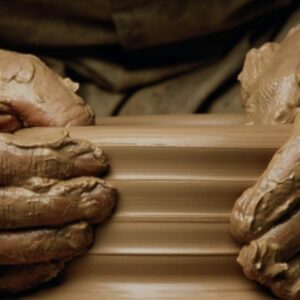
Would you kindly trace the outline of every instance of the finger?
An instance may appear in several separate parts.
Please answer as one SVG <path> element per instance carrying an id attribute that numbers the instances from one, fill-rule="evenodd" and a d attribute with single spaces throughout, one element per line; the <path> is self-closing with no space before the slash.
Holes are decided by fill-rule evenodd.
<path id="1" fill-rule="evenodd" d="M 33 176 L 40 177 L 63 179 L 80 176 L 97 176 L 103 174 L 108 168 L 109 164 L 106 156 L 98 145 L 83 141 L 78 141 L 70 139 L 67 134 L 49 141 L 38 142 L 38 140 L 33 141 L 22 137 L 8 134 L 0 134 L 0 185 L 16 185 Z"/>
<path id="2" fill-rule="evenodd" d="M 300 298 L 300 256 L 297 256 L 297 257 L 293 259 L 288 263 L 288 267 L 287 269 L 280 277 L 275 280 L 268 282 L 268 285 L 272 290 L 274 294 L 283 299 L 295 299 L 295 300 Z"/>
<path id="3" fill-rule="evenodd" d="M 0 273 L 0 294 L 7 293 L 16 293 L 27 290 L 31 289 L 54 278 L 63 270 L 65 265 L 64 262 L 47 262 L 45 263 L 36 264 L 30 265 L 20 265 L 2 266 Z"/>
<path id="4" fill-rule="evenodd" d="M 238 240 L 246 242 L 251 240 L 259 236 L 265 232 L 284 217 L 288 212 L 292 211 L 299 202 L 300 198 L 299 184 L 300 178 L 300 137 L 292 137 L 276 154 L 272 159 L 267 168 L 255 185 L 244 193 L 236 202 L 232 211 L 231 218 L 231 230 L 233 234 Z"/>
<path id="5" fill-rule="evenodd" d="M 69 225 L 61 229 L 45 229 L 26 231 L 22 231 L 0 232 L 0 265 L 30 264 L 50 261 L 53 260 L 61 260 L 79 255 L 86 251 L 92 242 L 92 229 L 87 223 L 83 222 Z"/>
<path id="6" fill-rule="evenodd" d="M 298 211 L 290 218 L 289 218 L 282 223 L 270 230 L 258 239 L 253 241 L 248 245 L 243 247 L 239 255 L 238 260 L 239 264 L 243 267 L 244 272 L 246 276 L 252 279 L 257 280 L 263 284 L 271 280 L 271 281 L 288 270 L 288 266 L 287 262 L 299 252 L 300 248 L 300 230 L 299 226 L 300 222 L 300 211 Z"/>
<path id="7" fill-rule="evenodd" d="M 25 183 L 24 187 L 5 187 L 0 190 L 0 229 L 56 226 L 82 220 L 88 221 L 94 223 L 98 223 L 103 221 L 110 216 L 115 204 L 117 194 L 115 189 L 105 184 L 102 180 L 92 177 L 81 177 L 65 181 L 61 181 L 49 179 L 33 178 Z"/>
<path id="8" fill-rule="evenodd" d="M 22 125 L 21 124 L 17 117 L 14 116 L 9 114 L 0 114 L 0 132 L 13 132 L 21 128 Z"/>
<path id="9" fill-rule="evenodd" d="M 63 79 L 46 66 L 43 62 L 36 57 L 31 55 L 26 55 L 8 51 L 0 50 L 0 83 L 1 93 L 0 102 L 13 110 L 22 122 L 23 127 L 40 126 L 64 126 L 87 125 L 94 123 L 94 115 L 90 107 L 75 93 L 79 86 L 67 78 Z"/>
<path id="10" fill-rule="evenodd" d="M 269 278 L 260 278 L 259 282 L 267 286 L 272 289 L 273 293 L 277 296 L 282 299 L 299 299 L 300 295 L 300 256 L 298 256 L 289 261 L 286 265 L 286 270 L 282 271 L 277 277 Z M 258 279 L 252 278 L 256 280 Z"/>
<path id="11" fill-rule="evenodd" d="M 252 209 L 254 205 L 251 207 L 251 195 L 252 197 L 254 187 L 245 190 L 242 194 L 236 201 L 232 210 L 230 217 L 230 232 L 238 241 L 242 242 L 246 242 L 249 240 L 251 240 L 254 235 L 252 226 L 253 220 L 253 213 Z"/>

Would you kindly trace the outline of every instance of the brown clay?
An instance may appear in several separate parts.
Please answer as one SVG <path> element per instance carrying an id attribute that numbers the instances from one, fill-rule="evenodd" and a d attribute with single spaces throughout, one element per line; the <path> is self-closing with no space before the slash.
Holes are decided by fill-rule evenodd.
<path id="1" fill-rule="evenodd" d="M 144 126 L 142 118 L 112 118 L 105 120 L 106 126 L 76 127 L 68 129 L 71 138 L 88 140 L 101 146 L 110 159 L 112 168 L 106 180 L 119 190 L 118 206 L 112 218 L 96 232 L 95 244 L 86 255 L 71 263 L 66 270 L 63 284 L 28 295 L 25 299 L 81 299 L 85 297 L 95 300 L 100 298 L 118 300 L 124 295 L 129 299 L 142 299 L 149 296 L 155 299 L 218 299 L 269 300 L 273 298 L 243 276 L 236 261 L 240 246 L 233 241 L 229 233 L 229 220 L 231 207 L 238 196 L 246 188 L 252 186 L 266 167 L 269 160 L 288 138 L 292 125 L 282 125 L 258 127 L 241 125 L 241 118 L 223 117 L 224 124 L 218 116 L 199 115 L 191 119 L 187 116 L 176 116 L 167 118 L 149 117 Z M 48 137 L 61 135 L 61 129 L 54 128 L 32 128 L 19 131 L 16 135 L 26 138 L 34 137 L 37 142 L 41 142 Z"/>

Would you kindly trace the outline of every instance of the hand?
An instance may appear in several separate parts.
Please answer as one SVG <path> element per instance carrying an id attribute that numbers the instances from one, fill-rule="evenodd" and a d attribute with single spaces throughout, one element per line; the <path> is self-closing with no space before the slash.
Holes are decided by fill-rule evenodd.
<path id="1" fill-rule="evenodd" d="M 107 158 L 99 147 L 88 142 L 73 140 L 66 134 L 57 138 L 40 141 L 24 139 L 15 135 L 1 133 L 0 139 L 0 292 L 17 292 L 29 289 L 56 276 L 72 258 L 85 252 L 92 243 L 93 239 L 91 224 L 102 222 L 110 216 L 114 207 L 117 191 L 96 177 L 105 173 L 109 166 Z M 0 130 L 5 131 L 13 131 L 21 127 L 38 126 L 64 126 L 93 124 L 94 120 L 92 111 L 74 92 L 77 86 L 68 79 L 64 80 L 50 70 L 34 56 L 14 53 L 0 50 Z"/>
<path id="2" fill-rule="evenodd" d="M 243 195 L 237 200 L 234 206 L 231 217 L 231 232 L 239 241 L 246 244 L 242 249 L 238 258 L 238 262 L 243 268 L 245 275 L 249 278 L 257 281 L 271 288 L 276 295 L 283 299 L 299 299 L 300 295 L 300 225 L 300 213 L 299 209 L 300 191 L 300 139 L 299 120 L 296 121 L 294 132 L 289 140 L 275 155 L 265 171 L 254 186 L 245 191 Z"/>
<path id="3" fill-rule="evenodd" d="M 78 88 L 78 84 L 74 83 L 68 78 L 63 79 L 51 70 L 35 56 L 0 50 L 0 131 L 5 132 L 12 132 L 22 127 L 43 126 L 70 126 L 89 125 L 94 123 L 94 115 L 91 109 L 75 92 Z"/>
<path id="4" fill-rule="evenodd" d="M 275 154 L 266 170 L 254 186 L 245 191 L 235 204 L 231 216 L 231 232 L 239 241 L 246 244 L 241 250 L 238 260 L 243 269 L 246 276 L 263 284 L 270 287 L 276 295 L 284 299 L 300 299 L 300 257 L 298 253 L 300 249 L 300 214 L 298 210 L 300 179 L 300 118 L 295 123 L 294 131 L 288 142 Z M 286 38 L 279 44 L 275 43 L 267 43 L 260 48 L 250 50 L 247 55 L 243 70 L 239 76 L 242 87 L 241 95 L 246 110 L 247 124 L 261 124 L 292 123 L 299 111 L 300 79 L 300 25 L 291 30 Z"/>
<path id="5" fill-rule="evenodd" d="M 246 119 L 248 124 L 274 124 L 278 123 L 283 124 L 293 122 L 299 109 L 300 101 L 300 40 L 300 24 L 292 29 L 284 40 L 280 44 L 276 43 L 267 43 L 258 49 L 252 49 L 247 54 L 243 69 L 238 78 L 241 82 L 241 97 L 246 113 Z"/>

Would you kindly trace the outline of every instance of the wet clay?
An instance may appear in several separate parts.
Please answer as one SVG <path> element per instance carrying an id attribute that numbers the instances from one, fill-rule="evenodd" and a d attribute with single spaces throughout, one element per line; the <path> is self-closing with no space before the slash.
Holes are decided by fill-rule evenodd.
<path id="1" fill-rule="evenodd" d="M 299 55 L 300 47 L 300 25 L 291 30 L 285 39 L 280 43 L 266 43 L 258 49 L 252 49 L 247 54 L 243 69 L 238 78 L 241 83 L 241 98 L 245 108 L 247 124 L 284 124 L 293 122 L 298 111 L 300 96 L 300 59 Z"/>
<path id="2" fill-rule="evenodd" d="M 160 299 L 228 299 L 263 300 L 270 299 L 270 294 L 264 293 L 259 286 L 242 276 L 236 260 L 240 247 L 229 235 L 229 223 L 230 211 L 234 202 L 244 189 L 253 185 L 267 165 L 272 156 L 288 139 L 292 125 L 260 126 L 245 126 L 232 117 L 222 121 L 217 115 L 200 115 L 191 119 L 187 116 L 154 117 L 144 120 L 134 118 L 112 118 L 105 120 L 105 126 L 73 127 L 68 129 L 71 139 L 84 139 L 100 145 L 109 158 L 112 168 L 105 180 L 118 189 L 119 195 L 118 207 L 112 218 L 95 232 L 95 243 L 88 253 L 77 260 L 71 262 L 65 270 L 63 283 L 51 289 L 42 289 L 26 298 L 55 299 L 53 298 L 78 299 L 84 297 L 95 300 L 100 298 L 118 300 L 124 295 L 134 299 L 142 299 L 147 295 Z M 56 138 L 60 128 L 31 128 L 18 131 L 16 135 L 25 139 L 35 138 L 35 142 L 42 143 L 46 136 Z"/>

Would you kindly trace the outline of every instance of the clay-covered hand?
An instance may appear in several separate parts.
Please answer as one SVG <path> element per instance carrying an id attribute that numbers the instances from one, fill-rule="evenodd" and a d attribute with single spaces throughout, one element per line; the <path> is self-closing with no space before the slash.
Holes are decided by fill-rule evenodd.
<path id="1" fill-rule="evenodd" d="M 113 211 L 117 191 L 96 177 L 108 170 L 108 160 L 99 147 L 88 142 L 72 140 L 67 134 L 57 138 L 40 141 L 24 139 L 16 135 L 1 133 L 0 138 L 0 292 L 17 292 L 29 289 L 56 276 L 64 267 L 65 263 L 74 257 L 86 251 L 93 241 L 92 229 L 90 224 L 104 221 Z M 42 126 L 64 126 L 87 125 L 94 123 L 94 115 L 90 107 L 83 102 L 75 93 L 78 86 L 69 79 L 63 79 L 52 71 L 35 56 L 0 50 L 0 132 L 11 132 L 23 127 Z"/>
<path id="2" fill-rule="evenodd" d="M 0 137 L 0 252 L 0 292 L 16 292 L 31 288 L 56 276 L 63 268 L 66 262 L 87 250 L 93 240 L 91 224 L 101 222 L 111 215 L 115 202 L 117 191 L 96 177 L 103 174 L 108 168 L 108 161 L 99 146 L 83 141 L 72 140 L 67 134 L 51 139 L 47 138 L 42 141 L 24 139 L 20 136 L 2 133 Z"/>
<path id="3" fill-rule="evenodd" d="M 236 238 L 245 245 L 239 254 L 238 261 L 247 277 L 271 288 L 274 293 L 279 297 L 283 299 L 300 299 L 300 212 L 299 208 L 300 200 L 300 132 L 299 128 L 300 120 L 297 118 L 294 131 L 290 139 L 275 155 L 265 171 L 254 186 L 245 191 L 235 204 L 231 216 L 231 231 Z"/>
<path id="4" fill-rule="evenodd" d="M 0 50 L 0 132 L 12 132 L 22 127 L 43 126 L 70 126 L 89 125 L 94 123 L 94 114 L 90 107 L 75 93 L 78 88 L 78 84 L 74 83 L 68 78 L 63 79 L 47 67 L 43 62 L 33 55 L 23 54 L 4 50 Z"/>
<path id="5" fill-rule="evenodd" d="M 278 124 L 292 123 L 299 109 L 300 101 L 300 25 L 290 30 L 286 38 L 280 43 L 266 43 L 258 49 L 253 49 L 248 52 L 243 69 L 238 78 L 241 83 L 241 97 L 246 113 L 247 124 Z"/>
<path id="6" fill-rule="evenodd" d="M 288 142 L 275 154 L 267 168 L 254 186 L 245 191 L 235 204 L 231 216 L 231 232 L 242 243 L 246 244 L 239 254 L 238 261 L 247 277 L 257 281 L 271 288 L 276 295 L 283 299 L 300 299 L 300 213 L 299 208 L 300 192 L 300 120 L 297 116 L 292 135 Z M 260 124 L 293 123 L 299 111 L 300 97 L 300 24 L 290 31 L 285 39 L 280 43 L 267 43 L 260 48 L 250 50 L 247 55 L 243 70 L 239 76 L 241 83 L 241 97 L 246 110 L 247 124 Z"/>

